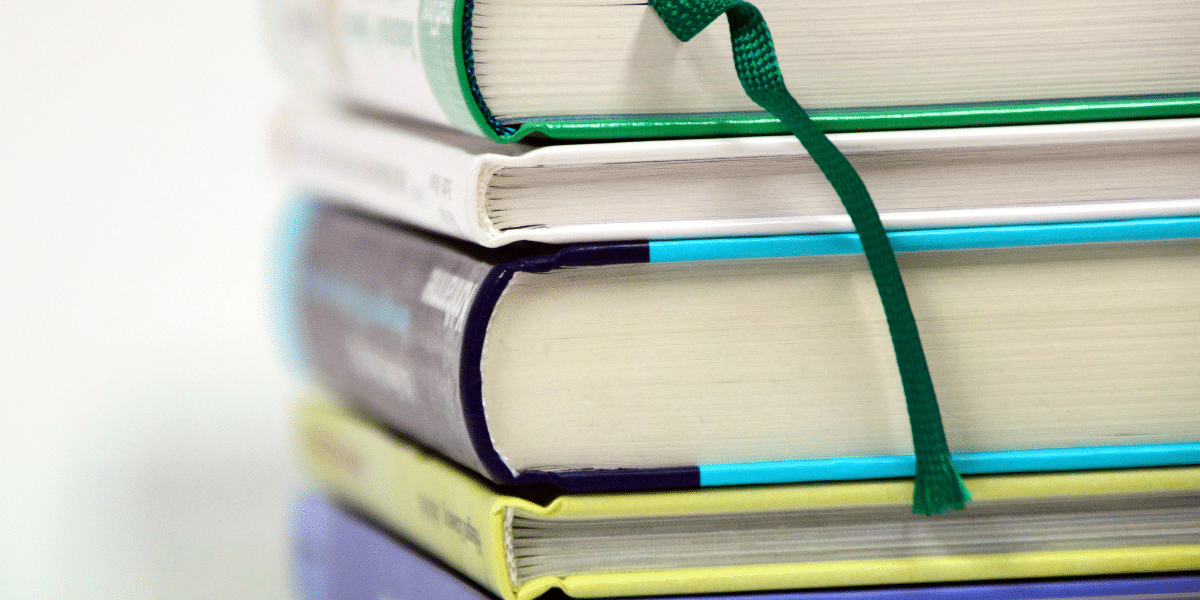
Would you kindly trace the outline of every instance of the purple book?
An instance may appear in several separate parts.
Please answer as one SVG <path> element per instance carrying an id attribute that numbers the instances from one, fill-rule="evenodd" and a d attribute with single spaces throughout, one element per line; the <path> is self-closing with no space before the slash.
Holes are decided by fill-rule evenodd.
<path id="1" fill-rule="evenodd" d="M 295 573 L 299 595 L 306 600 L 495 600 L 494 596 L 471 583 L 406 543 L 320 497 L 310 496 L 300 501 L 295 524 Z M 1161 576 L 1064 579 L 955 585 L 913 586 L 673 597 L 678 600 L 1046 600 L 1052 599 L 1157 600 L 1200 599 L 1200 575 L 1185 573 Z M 567 598 L 557 590 L 542 597 L 546 600 Z"/>

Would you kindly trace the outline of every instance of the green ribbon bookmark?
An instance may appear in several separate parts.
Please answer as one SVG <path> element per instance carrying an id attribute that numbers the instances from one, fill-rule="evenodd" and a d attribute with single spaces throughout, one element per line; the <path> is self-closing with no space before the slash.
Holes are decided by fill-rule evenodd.
<path id="1" fill-rule="evenodd" d="M 678 39 L 687 42 L 722 14 L 727 14 L 736 71 L 744 90 L 751 99 L 784 123 L 809 153 L 836 191 L 851 218 L 860 239 L 881 299 L 888 324 L 906 398 L 916 460 L 913 513 L 931 515 L 962 508 L 971 498 L 951 459 L 932 382 L 916 325 L 894 254 L 869 193 L 853 166 L 814 123 L 786 89 L 767 25 L 757 7 L 740 0 L 648 0 L 651 6 Z"/>

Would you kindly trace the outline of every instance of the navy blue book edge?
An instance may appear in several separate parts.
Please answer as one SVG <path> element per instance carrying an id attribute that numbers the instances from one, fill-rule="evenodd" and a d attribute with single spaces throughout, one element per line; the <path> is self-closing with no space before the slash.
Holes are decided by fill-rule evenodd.
<path id="1" fill-rule="evenodd" d="M 483 408 L 481 360 L 490 317 L 514 274 L 604 265 L 859 254 L 862 249 L 854 233 L 548 246 L 541 244 L 485 249 L 314 201 L 298 201 L 282 225 L 276 287 L 279 330 L 295 361 L 380 424 L 501 484 L 549 484 L 561 490 L 575 492 L 703 487 L 710 486 L 912 477 L 913 456 L 864 456 L 633 468 L 511 469 L 496 450 Z M 899 253 L 1097 243 L 1200 239 L 1200 216 L 1119 221 L 901 231 L 888 233 L 894 247 Z M 1200 464 L 1200 441 L 954 453 L 955 463 L 962 474 L 1051 471 Z M 369 328 L 373 348 L 344 341 L 352 328 L 365 340 Z M 418 353 L 395 339 L 426 339 Z M 367 288 L 386 282 L 387 293 Z"/>

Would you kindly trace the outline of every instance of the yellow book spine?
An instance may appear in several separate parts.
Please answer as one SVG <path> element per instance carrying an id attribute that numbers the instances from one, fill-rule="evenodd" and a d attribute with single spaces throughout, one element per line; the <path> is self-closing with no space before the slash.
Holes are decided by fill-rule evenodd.
<path id="1" fill-rule="evenodd" d="M 500 496 L 485 485 L 414 449 L 398 443 L 387 434 L 329 404 L 311 401 L 302 407 L 299 419 L 299 441 L 304 461 L 331 493 L 351 505 L 380 520 L 391 529 L 503 598 L 512 600 L 516 598 L 507 561 L 505 522 L 507 505 L 533 509 L 521 500 Z"/>
<path id="2" fill-rule="evenodd" d="M 514 512 L 555 519 L 714 514 L 856 506 L 906 506 L 912 494 L 912 481 L 888 481 L 610 494 L 560 496 L 545 506 L 499 494 L 479 480 L 393 438 L 390 434 L 331 405 L 311 402 L 301 413 L 300 438 L 306 461 L 325 485 L 337 496 L 381 521 L 505 600 L 532 600 L 552 588 L 561 588 L 571 597 L 592 598 L 718 593 L 742 590 L 766 590 L 1010 578 L 1190 570 L 1200 568 L 1200 545 L 1025 552 L 674 569 L 541 577 L 518 584 L 512 579 L 510 521 Z M 1200 467 L 1166 468 L 1024 475 L 979 476 L 966 479 L 972 494 L 979 500 L 1026 499 L 1051 496 L 1157 492 L 1200 489 Z"/>

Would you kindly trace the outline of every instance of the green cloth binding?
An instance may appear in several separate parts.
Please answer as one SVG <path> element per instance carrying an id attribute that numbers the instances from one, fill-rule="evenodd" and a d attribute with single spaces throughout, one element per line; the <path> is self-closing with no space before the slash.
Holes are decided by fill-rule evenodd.
<path id="1" fill-rule="evenodd" d="M 752 100 L 782 121 L 804 146 L 836 191 L 850 216 L 861 241 L 884 308 L 905 394 L 916 458 L 913 513 L 930 515 L 964 507 L 971 497 L 953 465 L 945 437 L 935 394 L 916 325 L 894 254 L 868 191 L 852 165 L 818 128 L 786 89 L 778 64 L 769 30 L 758 9 L 742 0 L 650 0 L 650 4 L 671 31 L 682 41 L 688 41 L 722 14 L 727 14 L 736 71 L 746 93 Z"/>

